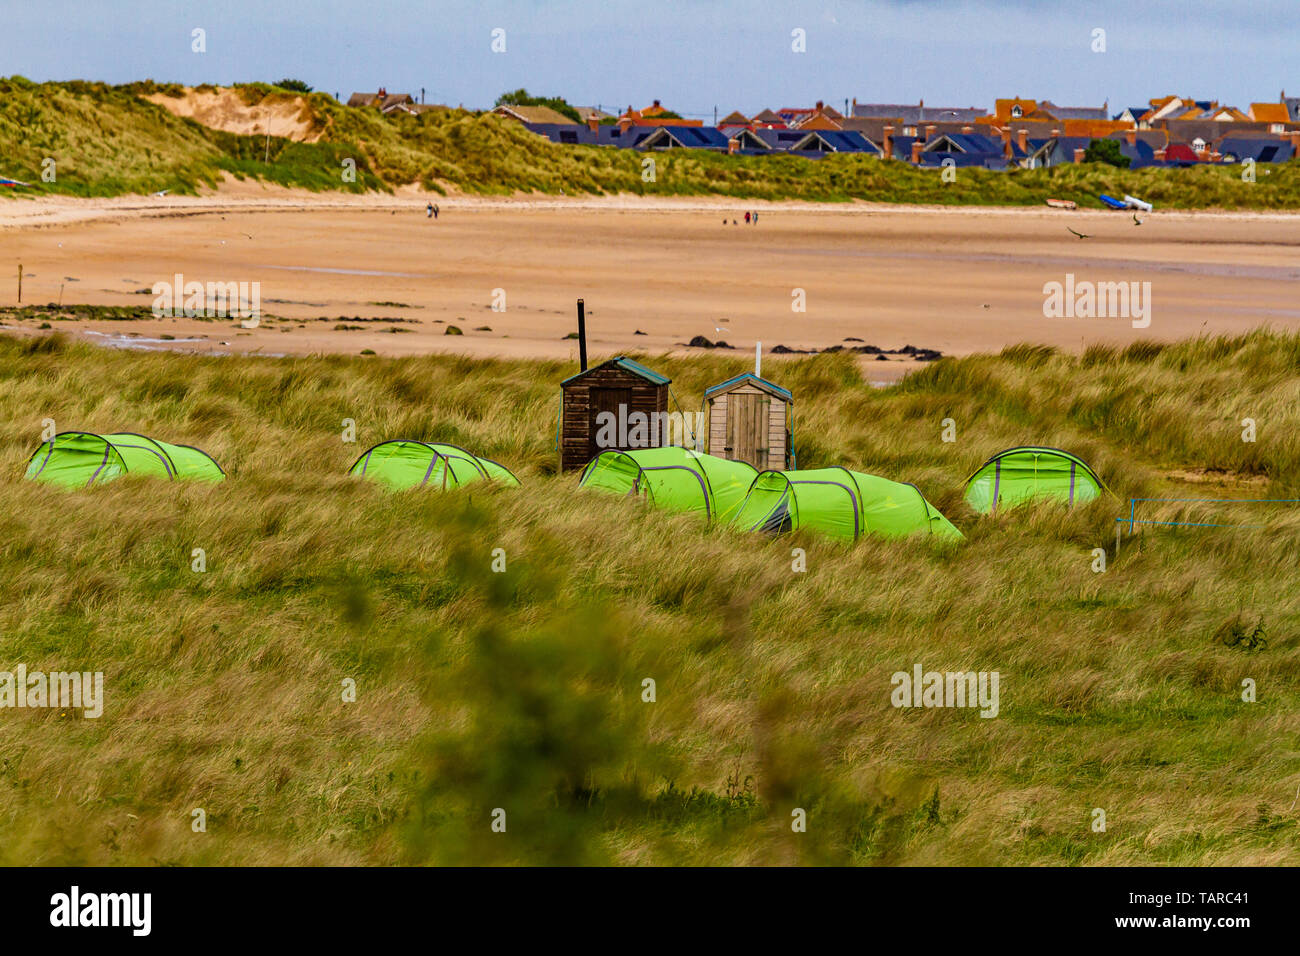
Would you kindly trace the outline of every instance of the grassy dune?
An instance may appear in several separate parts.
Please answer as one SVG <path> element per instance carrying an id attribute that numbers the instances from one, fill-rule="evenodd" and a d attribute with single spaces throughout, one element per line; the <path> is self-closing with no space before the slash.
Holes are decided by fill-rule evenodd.
<path id="1" fill-rule="evenodd" d="M 1300 338 L 1260 334 L 1070 357 L 1035 348 L 937 363 L 890 390 L 868 388 L 847 356 L 819 355 L 772 369 L 797 397 L 796 446 L 805 467 L 838 462 L 917 484 L 968 536 L 954 549 L 914 540 L 840 547 L 813 537 L 750 537 L 576 489 L 573 475 L 556 476 L 553 440 L 561 365 L 448 358 L 251 360 L 90 350 L 52 337 L 0 341 L 0 670 L 104 670 L 107 700 L 102 718 L 45 710 L 0 710 L 0 863 L 738 863 L 1297 864 L 1300 602 L 1296 589 L 1300 515 L 1260 511 L 1265 529 L 1142 533 L 1094 574 L 1092 548 L 1112 548 L 1118 499 L 1067 513 L 1047 506 L 980 520 L 961 504 L 961 483 L 992 451 L 1024 441 L 1069 447 L 1090 460 L 1120 497 L 1160 494 L 1299 497 Z M 47 417 L 61 429 L 130 429 L 207 448 L 231 476 L 212 488 L 132 479 L 68 494 L 18 478 Z M 512 466 L 525 488 L 389 495 L 343 474 L 369 444 L 396 435 L 452 441 Z M 890 674 L 924 668 L 1000 672 L 1001 713 L 892 708 Z M 687 409 L 740 361 L 651 358 Z M 1220 468 L 1222 484 L 1178 484 L 1170 474 Z M 1267 643 L 1252 647 L 1234 637 L 1260 623 Z M 1256 444 L 1239 440 L 1243 416 L 1259 422 Z M 807 549 L 807 572 L 792 573 L 791 548 Z M 1240 701 L 1242 679 L 1257 681 L 1258 703 Z M 807 833 L 791 832 L 792 809 L 808 811 Z M 940 441 L 941 419 L 956 420 L 957 442 Z M 490 832 L 493 809 L 506 810 L 507 833 Z M 357 444 L 341 441 L 343 419 L 357 421 Z M 192 549 L 206 550 L 207 572 L 191 571 Z M 1106 810 L 1107 831 L 1092 832 L 1092 809 Z M 194 809 L 206 810 L 207 832 L 192 832 Z M 495 548 L 505 549 L 506 572 L 490 571 Z M 644 679 L 656 681 L 656 702 L 641 701 Z M 340 699 L 347 678 L 356 681 L 356 703 Z"/>
<path id="2" fill-rule="evenodd" d="M 691 150 L 656 153 L 655 182 L 643 182 L 642 152 L 602 148 L 558 146 L 515 123 L 489 114 L 452 110 L 386 117 L 371 109 L 345 107 L 323 93 L 311 94 L 304 105 L 322 139 L 309 143 L 220 132 L 177 117 L 142 96 L 157 93 L 181 95 L 181 88 L 145 82 L 118 87 L 82 82 L 33 84 L 19 76 L 0 80 L 0 174 L 33 183 L 36 191 L 98 197 L 166 189 L 185 194 L 216 183 L 223 173 L 312 190 L 368 191 L 415 183 L 437 192 L 566 194 L 715 195 L 751 199 L 1001 205 L 1037 205 L 1050 196 L 1072 199 L 1084 207 L 1101 208 L 1097 193 L 1137 194 L 1165 209 L 1300 209 L 1300 161 L 1258 169 L 1256 183 L 1243 183 L 1239 167 L 1121 170 L 1095 163 L 1008 173 L 961 169 L 954 183 L 943 183 L 938 172 L 862 156 L 836 155 L 818 161 L 788 156 L 728 156 Z M 246 104 L 300 104 L 300 98 L 262 83 L 235 88 Z M 56 159 L 57 181 L 40 180 L 45 157 Z M 357 164 L 356 182 L 344 182 L 341 163 L 351 157 Z"/>

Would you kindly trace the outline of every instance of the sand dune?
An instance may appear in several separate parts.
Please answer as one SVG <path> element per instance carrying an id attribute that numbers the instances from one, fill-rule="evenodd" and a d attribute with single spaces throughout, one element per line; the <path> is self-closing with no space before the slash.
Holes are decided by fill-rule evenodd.
<path id="1" fill-rule="evenodd" d="M 183 96 L 175 97 L 157 93 L 142 97 L 178 116 L 190 118 L 208 127 L 240 135 L 268 134 L 301 142 L 314 142 L 319 139 L 322 131 L 312 120 L 310 109 L 304 97 L 286 97 L 249 106 L 232 88 L 218 88 L 206 91 L 185 88 Z"/>

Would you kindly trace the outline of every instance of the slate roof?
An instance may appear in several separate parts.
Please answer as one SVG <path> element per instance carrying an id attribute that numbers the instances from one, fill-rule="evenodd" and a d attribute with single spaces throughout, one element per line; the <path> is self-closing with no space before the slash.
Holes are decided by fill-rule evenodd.
<path id="1" fill-rule="evenodd" d="M 715 149 L 726 150 L 729 144 L 728 137 L 715 127 L 664 127 L 655 127 L 655 131 L 637 141 L 636 147 L 649 149 L 670 147 L 674 145 L 686 148 Z"/>
<path id="2" fill-rule="evenodd" d="M 804 131 L 804 138 L 789 148 L 803 152 L 809 149 L 808 141 L 819 139 L 823 142 L 834 152 L 862 152 L 879 153 L 879 149 L 869 140 L 856 131 L 833 130 Z"/>
<path id="3" fill-rule="evenodd" d="M 989 115 L 986 109 L 977 108 L 925 107 L 921 105 L 897 104 L 868 104 L 858 103 L 853 105 L 852 117 L 874 119 L 896 119 L 907 125 L 942 121 L 967 122 Z"/>
<path id="4" fill-rule="evenodd" d="M 924 168 L 938 168 L 947 165 L 964 168 L 978 167 L 1001 170 L 1006 168 L 1008 162 L 1002 152 L 970 152 L 966 153 L 935 151 L 921 153 L 919 165 Z"/>
<path id="5" fill-rule="evenodd" d="M 1223 155 L 1225 160 L 1237 163 L 1249 157 L 1259 163 L 1270 163 L 1285 162 L 1291 159 L 1294 153 L 1291 143 L 1287 140 L 1232 137 L 1225 137 L 1217 148 Z"/>
<path id="6" fill-rule="evenodd" d="M 1063 120 L 1070 119 L 1087 119 L 1106 120 L 1110 119 L 1106 107 L 1068 107 L 1058 106 L 1050 101 L 1045 100 L 1038 103 L 1038 110 L 1046 112 L 1057 119 Z"/>
<path id="7" fill-rule="evenodd" d="M 1125 143 L 1130 132 L 1134 133 L 1137 141 L 1144 142 L 1153 149 L 1164 148 L 1168 142 L 1167 132 L 1163 128 L 1154 130 L 1118 131 L 1110 133 L 1104 138 L 1120 140 Z"/>
<path id="8" fill-rule="evenodd" d="M 893 158 L 897 158 L 910 161 L 912 144 L 917 141 L 924 141 L 920 137 L 901 135 L 897 135 L 893 137 Z"/>
<path id="9" fill-rule="evenodd" d="M 772 129 L 762 128 L 753 131 L 754 135 L 767 145 L 768 149 L 784 151 L 792 149 L 794 146 L 810 136 L 809 132 L 805 131 L 782 129 Z"/>
<path id="10" fill-rule="evenodd" d="M 981 153 L 1002 155 L 1003 145 L 1001 139 L 981 134 L 946 133 L 933 138 L 924 148 L 925 152 Z M 947 146 L 955 147 L 947 150 Z"/>
<path id="11" fill-rule="evenodd" d="M 1164 126 L 1169 136 L 1171 142 L 1190 143 L 1199 137 L 1209 144 L 1228 133 L 1268 133 L 1268 123 L 1244 122 L 1225 122 L 1190 120 L 1175 120 Z"/>
<path id="12" fill-rule="evenodd" d="M 896 134 L 902 132 L 901 125 L 894 124 L 892 120 L 877 118 L 855 118 L 851 117 L 842 120 L 842 129 L 846 131 L 855 131 L 874 143 L 880 143 L 883 138 L 885 126 L 894 126 Z"/>
<path id="13" fill-rule="evenodd" d="M 598 141 L 599 145 L 634 148 L 644 139 L 662 127 L 650 126 L 631 126 L 624 129 L 616 124 L 599 126 L 597 130 Z"/>
<path id="14" fill-rule="evenodd" d="M 1087 149 L 1092 141 L 1092 137 L 1057 137 L 1050 150 L 1051 154 L 1057 157 L 1057 162 L 1073 162 L 1074 149 Z"/>
<path id="15" fill-rule="evenodd" d="M 526 128 L 557 143 L 565 145 L 596 145 L 626 148 L 635 148 L 648 136 L 665 127 L 633 126 L 624 130 L 617 125 L 601 125 L 594 131 L 584 124 L 571 124 L 524 123 Z M 722 137 L 721 148 L 726 148 L 726 138 Z M 679 132 L 679 128 L 673 128 L 674 132 Z"/>
<path id="16" fill-rule="evenodd" d="M 1131 145 L 1124 139 L 1120 139 L 1120 154 L 1130 159 L 1130 169 L 1136 169 L 1155 164 L 1154 149 L 1149 143 L 1140 139 Z"/>
<path id="17" fill-rule="evenodd" d="M 525 128 L 537 134 L 544 136 L 553 142 L 569 145 L 597 145 L 597 135 L 585 125 L 567 123 L 563 124 L 543 123 L 524 123 Z"/>

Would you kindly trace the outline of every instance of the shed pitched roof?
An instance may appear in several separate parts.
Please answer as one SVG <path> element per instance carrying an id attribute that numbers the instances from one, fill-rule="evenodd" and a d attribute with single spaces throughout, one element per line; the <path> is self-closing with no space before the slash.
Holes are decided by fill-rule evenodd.
<path id="1" fill-rule="evenodd" d="M 792 394 L 787 390 L 751 372 L 746 372 L 706 389 L 704 395 L 705 399 L 717 394 L 728 391 L 742 384 L 751 384 L 788 402 L 793 403 Z"/>
<path id="2" fill-rule="evenodd" d="M 668 385 L 671 380 L 649 369 L 637 362 L 625 356 L 618 356 L 576 374 L 562 381 L 562 386 L 596 371 L 610 366 L 614 366 L 639 377 L 654 385 Z"/>

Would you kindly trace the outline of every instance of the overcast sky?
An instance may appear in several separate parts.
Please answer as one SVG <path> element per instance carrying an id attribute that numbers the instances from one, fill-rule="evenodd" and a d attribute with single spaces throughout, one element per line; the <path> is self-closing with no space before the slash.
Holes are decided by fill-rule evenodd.
<path id="1" fill-rule="evenodd" d="M 191 84 L 298 78 L 330 94 L 385 87 L 451 105 L 489 107 L 500 93 L 523 86 L 535 94 L 560 95 L 577 105 L 642 106 L 657 98 L 680 113 L 711 119 L 715 106 L 722 112 L 809 104 L 820 98 L 842 110 L 845 99 L 991 108 L 994 97 L 1023 96 L 1074 106 L 1110 104 L 1111 112 L 1174 92 L 1247 108 L 1251 101 L 1276 101 L 1282 88 L 1300 96 L 1300 3 L 1295 0 L 1104 0 L 1057 3 L 1050 0 L 833 0 L 821 3 L 726 0 L 333 0 L 4 0 L 0 44 L 0 74 L 21 74 L 33 80 L 90 79 L 118 83 L 147 78 Z M 206 30 L 206 53 L 191 52 L 191 30 Z M 795 29 L 806 31 L 806 53 L 791 51 Z M 1095 28 L 1105 29 L 1105 53 L 1091 51 Z M 505 53 L 492 52 L 492 32 L 505 30 Z"/>

